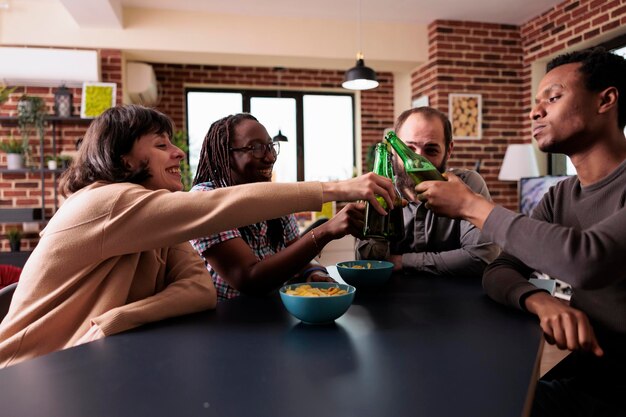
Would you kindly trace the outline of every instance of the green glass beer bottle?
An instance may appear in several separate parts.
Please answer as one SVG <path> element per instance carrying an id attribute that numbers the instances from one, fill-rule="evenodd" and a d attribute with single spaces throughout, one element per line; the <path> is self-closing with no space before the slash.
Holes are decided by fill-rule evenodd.
<path id="1" fill-rule="evenodd" d="M 369 203 L 366 204 L 366 216 L 363 233 L 365 238 L 386 238 L 388 233 L 388 216 L 379 214 Z M 389 151 L 387 145 L 381 142 L 376 144 L 375 151 L 375 155 L 373 171 L 374 173 L 391 179 L 391 173 L 388 172 L 388 167 Z M 388 206 L 385 200 L 382 197 L 378 196 L 376 198 L 382 207 L 387 210 Z"/>
<path id="2" fill-rule="evenodd" d="M 396 136 L 395 132 L 390 131 L 386 134 L 385 139 L 393 148 L 402 160 L 404 165 L 405 170 L 409 177 L 414 181 L 416 185 L 424 181 L 437 180 L 445 181 L 446 180 L 439 171 L 429 160 L 422 156 L 417 154 L 406 145 L 401 139 Z"/>
<path id="3" fill-rule="evenodd" d="M 386 239 L 396 242 L 404 239 L 404 220 L 402 199 L 400 198 L 401 194 L 398 189 L 396 183 L 396 175 L 393 168 L 393 156 L 388 143 L 386 143 L 388 150 L 388 171 L 391 175 L 395 191 L 396 191 L 396 199 L 394 202 L 394 208 L 388 212 L 388 226 Z"/>

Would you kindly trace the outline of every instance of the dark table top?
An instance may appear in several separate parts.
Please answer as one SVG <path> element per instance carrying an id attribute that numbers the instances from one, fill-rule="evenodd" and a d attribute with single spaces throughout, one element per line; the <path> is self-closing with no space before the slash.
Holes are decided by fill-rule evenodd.
<path id="1" fill-rule="evenodd" d="M 542 341 L 540 328 L 531 316 L 496 304 L 485 296 L 477 280 L 397 276 L 386 287 L 373 291 L 358 290 L 353 304 L 345 315 L 331 325 L 314 326 L 301 323 L 286 312 L 277 294 L 259 298 L 243 296 L 220 304 L 215 311 L 168 320 L 74 348 L 44 356 L 0 371 L 0 415 L 5 416 L 116 416 L 234 416 L 239 417 L 324 416 L 519 417 L 533 388 Z"/>

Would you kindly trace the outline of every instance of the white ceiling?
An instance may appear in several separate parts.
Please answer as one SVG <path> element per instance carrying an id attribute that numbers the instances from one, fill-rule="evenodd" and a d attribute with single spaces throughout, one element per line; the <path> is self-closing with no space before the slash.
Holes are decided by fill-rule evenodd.
<path id="1" fill-rule="evenodd" d="M 254 16 L 295 17 L 346 20 L 358 19 L 359 1 L 363 20 L 369 20 L 426 24 L 438 19 L 472 21 L 520 25 L 564 0 L 353 0 L 178 0 L 121 0 L 122 6 L 219 13 Z"/>

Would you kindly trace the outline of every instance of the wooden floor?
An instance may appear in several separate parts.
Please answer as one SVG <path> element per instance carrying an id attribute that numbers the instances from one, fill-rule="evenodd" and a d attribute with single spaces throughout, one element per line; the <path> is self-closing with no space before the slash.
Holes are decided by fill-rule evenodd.
<path id="1" fill-rule="evenodd" d="M 544 341 L 544 346 L 541 360 L 540 365 L 540 377 L 542 376 L 554 366 L 558 363 L 570 353 L 566 350 L 559 350 L 555 345 L 551 345 Z"/>

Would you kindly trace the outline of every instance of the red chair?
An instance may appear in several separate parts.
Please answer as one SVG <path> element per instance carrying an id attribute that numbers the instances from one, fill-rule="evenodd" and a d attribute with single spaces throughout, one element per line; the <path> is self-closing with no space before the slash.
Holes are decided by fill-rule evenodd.
<path id="1" fill-rule="evenodd" d="M 10 284 L 18 282 L 21 274 L 22 268 L 15 266 L 2 264 L 0 267 L 0 289 Z"/>

